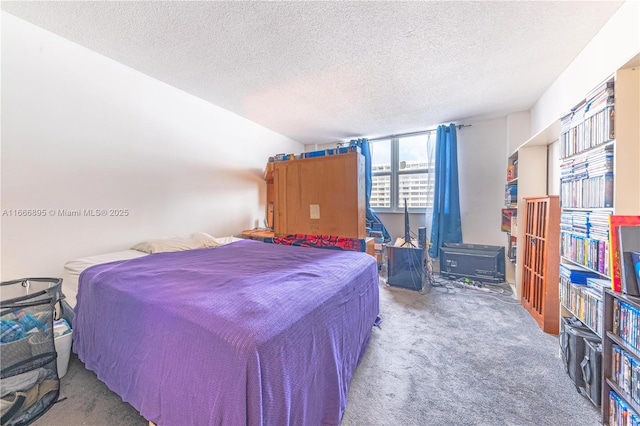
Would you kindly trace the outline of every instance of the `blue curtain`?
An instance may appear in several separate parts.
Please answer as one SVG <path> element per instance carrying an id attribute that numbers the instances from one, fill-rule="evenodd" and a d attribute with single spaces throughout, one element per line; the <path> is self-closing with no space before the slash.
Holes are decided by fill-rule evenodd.
<path id="1" fill-rule="evenodd" d="M 365 159 L 365 188 L 366 210 L 366 214 L 367 228 L 374 229 L 380 229 L 385 240 L 386 241 L 390 241 L 391 237 L 386 228 L 374 211 L 372 209 L 370 205 L 370 200 L 372 188 L 372 178 L 371 153 L 370 142 L 365 138 L 360 138 L 362 139 L 351 140 L 349 145 L 359 147 L 361 153 Z"/>
<path id="2" fill-rule="evenodd" d="M 462 239 L 459 193 L 458 177 L 457 144 L 456 127 L 453 123 L 448 126 L 440 125 L 437 130 L 436 146 L 434 194 L 431 231 L 431 246 L 428 254 L 433 258 L 439 257 L 439 248 L 446 242 L 461 243 Z"/>

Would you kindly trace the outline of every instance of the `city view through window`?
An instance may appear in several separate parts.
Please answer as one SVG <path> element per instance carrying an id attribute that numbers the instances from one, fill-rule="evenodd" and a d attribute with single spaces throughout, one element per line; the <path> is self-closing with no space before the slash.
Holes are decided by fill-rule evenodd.
<path id="1" fill-rule="evenodd" d="M 370 203 L 372 208 L 396 210 L 404 208 L 405 198 L 409 209 L 426 209 L 432 207 L 433 193 L 433 176 L 429 161 L 428 149 L 434 149 L 428 135 L 415 136 L 378 141 L 372 143 L 372 189 Z"/>

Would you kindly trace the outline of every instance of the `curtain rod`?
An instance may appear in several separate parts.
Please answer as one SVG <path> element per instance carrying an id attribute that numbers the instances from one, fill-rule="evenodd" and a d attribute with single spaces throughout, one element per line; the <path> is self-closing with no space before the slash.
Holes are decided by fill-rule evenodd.
<path id="1" fill-rule="evenodd" d="M 399 137 L 416 136 L 431 133 L 437 131 L 437 127 L 433 129 L 431 129 L 420 131 L 412 132 L 399 134 L 395 134 L 382 137 L 379 137 L 368 139 L 370 141 L 376 141 L 394 138 Z M 471 127 L 472 125 L 461 124 L 455 126 L 459 129 L 465 127 Z"/>

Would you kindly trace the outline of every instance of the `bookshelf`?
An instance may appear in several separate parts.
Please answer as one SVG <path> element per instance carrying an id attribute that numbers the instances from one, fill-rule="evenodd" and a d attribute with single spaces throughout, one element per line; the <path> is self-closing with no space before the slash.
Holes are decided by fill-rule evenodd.
<path id="1" fill-rule="evenodd" d="M 640 202 L 638 162 L 640 158 L 638 123 L 639 73 L 636 67 L 619 70 L 593 90 L 565 116 L 561 120 L 560 143 L 561 171 L 561 242 L 560 253 L 563 264 L 576 265 L 595 274 L 601 279 L 610 280 L 609 218 L 610 214 L 636 214 L 640 209 Z M 561 316 L 574 315 L 583 320 L 575 307 L 593 304 L 593 294 L 583 285 L 561 279 Z M 590 324 L 593 330 L 600 329 L 601 325 Z"/>
<path id="2" fill-rule="evenodd" d="M 640 332 L 637 327 L 640 322 L 640 298 L 632 297 L 606 289 L 604 293 L 604 309 L 605 315 L 603 339 L 603 356 L 602 409 L 602 424 L 607 425 L 633 424 L 623 422 L 632 415 L 638 416 L 640 412 Z"/>
<path id="3" fill-rule="evenodd" d="M 637 327 L 640 322 L 640 299 L 606 289 L 604 294 L 603 371 L 602 396 L 602 424 L 616 425 L 631 424 L 628 420 L 632 413 L 637 417 L 640 413 L 640 343 L 640 333 Z M 640 71 L 637 66 L 618 70 L 615 74 L 615 110 L 614 173 L 616 177 L 613 183 L 613 212 L 617 215 L 640 215 L 640 173 L 638 165 L 640 158 L 640 127 L 637 120 L 640 115 Z M 634 61 L 638 62 L 639 56 Z"/>
<path id="4" fill-rule="evenodd" d="M 507 242 L 506 258 L 515 268 L 517 248 L 517 200 L 518 178 L 518 153 L 517 151 L 508 157 L 507 174 L 505 188 L 505 202 L 502 211 L 501 231 L 506 232 Z"/>
<path id="5" fill-rule="evenodd" d="M 560 315 L 577 317 L 602 339 L 602 378 L 600 395 L 603 424 L 622 424 L 623 406 L 639 412 L 639 402 L 626 393 L 628 383 L 621 382 L 611 361 L 620 356 L 618 349 L 626 346 L 615 323 L 620 319 L 616 310 L 621 300 L 632 301 L 627 296 L 611 291 L 612 270 L 609 228 L 609 215 L 640 215 L 640 173 L 637 168 L 640 161 L 640 127 L 637 120 L 640 115 L 640 71 L 636 68 L 624 68 L 618 70 L 594 89 L 566 115 L 561 119 L 560 144 L 561 196 L 560 257 Z M 628 353 L 635 355 L 638 362 L 638 347 L 626 347 Z"/>
<path id="6" fill-rule="evenodd" d="M 507 244 L 506 257 L 510 262 L 515 263 L 517 244 L 516 236 L 517 232 L 517 208 L 513 207 L 502 208 L 501 217 L 501 231 L 506 232 L 507 238 Z"/>
<path id="7" fill-rule="evenodd" d="M 505 186 L 505 208 L 517 208 L 518 182 L 518 153 L 517 151 L 508 158 L 507 175 L 507 180 Z"/>
<path id="8" fill-rule="evenodd" d="M 561 281 L 561 316 L 575 316 L 602 338 L 602 287 L 587 285 L 586 276 L 596 283 L 610 283 L 608 218 L 614 211 L 615 110 L 616 80 L 612 76 L 592 91 L 561 120 L 560 144 L 561 170 L 561 220 L 560 229 Z"/>

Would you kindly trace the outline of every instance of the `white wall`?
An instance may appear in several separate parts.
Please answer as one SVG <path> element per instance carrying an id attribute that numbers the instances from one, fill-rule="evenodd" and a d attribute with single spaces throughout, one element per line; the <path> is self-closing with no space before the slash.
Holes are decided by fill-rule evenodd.
<path id="1" fill-rule="evenodd" d="M 547 158 L 548 170 L 547 183 L 548 195 L 560 195 L 560 183 L 561 173 L 560 166 L 561 162 L 560 157 L 560 145 L 559 141 L 556 141 L 548 146 Z"/>
<path id="2" fill-rule="evenodd" d="M 61 276 L 64 261 L 78 257 L 126 249 L 132 244 L 147 238 L 203 231 L 219 236 L 235 234 L 263 223 L 266 188 L 261 174 L 268 157 L 279 152 L 302 152 L 303 145 L 211 104 L 183 92 L 3 12 L 2 17 L 2 135 L 1 207 L 3 211 L 1 240 L 2 280 L 30 276 Z M 61 217 L 47 212 L 60 209 L 128 209 L 127 217 Z M 45 209 L 45 217 L 14 217 L 13 209 Z"/>
<path id="3" fill-rule="evenodd" d="M 506 155 L 507 157 L 511 155 L 524 143 L 530 138 L 530 121 L 531 119 L 529 111 L 522 111 L 507 115 L 507 150 Z M 505 173 L 505 180 L 506 178 L 506 171 Z"/>
<path id="4" fill-rule="evenodd" d="M 545 92 L 531 110 L 531 135 L 535 134 L 546 127 L 551 122 L 560 118 L 584 98 L 585 94 L 597 86 L 640 52 L 640 1 L 630 0 L 624 3 L 598 33 L 552 85 Z"/>
<path id="5" fill-rule="evenodd" d="M 501 221 L 501 209 L 504 205 L 504 187 L 506 179 L 507 156 L 505 154 L 507 147 L 507 121 L 505 117 L 495 119 L 471 122 L 472 127 L 461 129 L 458 133 L 458 161 L 463 239 L 465 243 L 505 246 L 507 242 L 505 234 L 500 231 Z"/>

